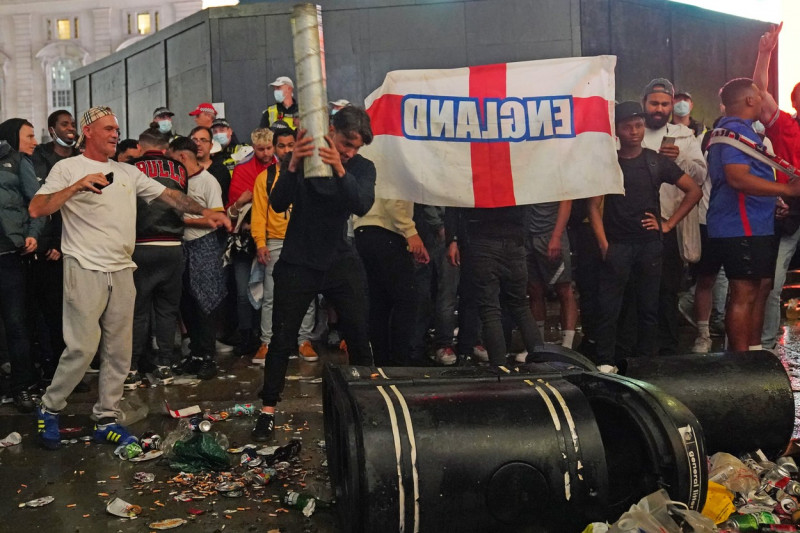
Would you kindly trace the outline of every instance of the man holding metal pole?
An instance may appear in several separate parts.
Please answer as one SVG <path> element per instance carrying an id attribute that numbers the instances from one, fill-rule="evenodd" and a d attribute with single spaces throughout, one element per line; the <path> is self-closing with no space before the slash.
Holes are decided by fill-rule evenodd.
<path id="1" fill-rule="evenodd" d="M 373 137 L 369 117 L 363 109 L 349 105 L 335 115 L 324 145 L 318 146 L 305 130 L 300 129 L 291 159 L 283 161 L 279 179 L 269 197 L 271 208 L 280 213 L 293 206 L 280 258 L 274 268 L 273 336 L 265 362 L 265 383 L 261 394 L 263 406 L 252 435 L 253 440 L 260 442 L 268 440 L 272 435 L 274 427 L 274 410 L 284 386 L 289 356 L 294 352 L 299 329 L 307 308 L 317 293 L 323 294 L 339 311 L 340 328 L 347 343 L 351 364 L 372 366 L 372 354 L 368 340 L 367 321 L 367 286 L 362 264 L 354 249 L 345 240 L 346 223 L 351 213 L 360 216 L 366 214 L 373 204 L 376 173 L 373 163 L 357 153 L 360 147 L 370 143 Z M 333 177 L 304 177 L 303 161 L 316 153 L 333 169 Z"/>

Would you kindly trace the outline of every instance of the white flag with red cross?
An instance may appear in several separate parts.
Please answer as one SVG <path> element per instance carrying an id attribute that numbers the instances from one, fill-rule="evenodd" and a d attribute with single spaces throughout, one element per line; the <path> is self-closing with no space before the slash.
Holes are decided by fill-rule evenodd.
<path id="1" fill-rule="evenodd" d="M 363 149 L 362 154 L 374 162 L 377 169 L 376 197 L 402 199 L 431 205 L 469 207 L 495 207 L 555 201 L 623 192 L 623 178 L 617 159 L 613 126 L 616 56 L 597 56 L 508 63 L 454 69 L 393 71 L 387 75 L 382 86 L 366 99 L 366 109 L 371 118 L 374 141 Z"/>

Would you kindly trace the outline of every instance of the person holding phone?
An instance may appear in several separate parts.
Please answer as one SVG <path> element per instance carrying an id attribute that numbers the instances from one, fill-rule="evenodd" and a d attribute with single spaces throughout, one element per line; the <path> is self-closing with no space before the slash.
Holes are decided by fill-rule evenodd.
<path id="1" fill-rule="evenodd" d="M 698 141 L 693 131 L 683 124 L 671 124 L 670 119 L 674 109 L 674 88 L 672 83 L 663 77 L 650 80 L 643 92 L 642 105 L 644 111 L 645 128 L 642 146 L 655 151 L 671 160 L 701 188 L 707 176 L 707 166 Z M 681 242 L 675 229 L 663 234 L 663 258 L 661 282 L 658 299 L 659 303 L 658 336 L 658 354 L 663 355 L 676 354 L 678 349 L 678 296 L 681 286 L 684 263 L 680 251 L 685 243 Z M 660 188 L 660 207 L 662 220 L 666 220 L 673 216 L 684 198 L 684 193 L 673 184 L 665 183 Z M 699 213 L 693 211 L 683 224 L 697 223 Z"/>
<path id="2" fill-rule="evenodd" d="M 149 178 L 134 166 L 113 161 L 119 135 L 119 124 L 110 107 L 99 106 L 88 109 L 81 117 L 78 145 L 85 144 L 83 155 L 60 160 L 52 169 L 45 183 L 32 199 L 28 209 L 30 216 L 37 218 L 61 211 L 63 220 L 62 249 L 64 256 L 64 283 L 63 332 L 66 346 L 52 380 L 36 409 L 40 444 L 49 450 L 60 448 L 59 412 L 66 407 L 68 397 L 85 373 L 98 349 L 102 361 L 98 383 L 98 399 L 93 408 L 92 418 L 96 421 L 94 436 L 96 441 L 123 445 L 137 440 L 119 422 L 123 384 L 129 372 L 132 350 L 132 329 L 135 294 L 132 256 L 136 233 L 136 202 L 138 196 L 148 202 L 158 199 L 182 212 L 205 216 L 212 224 L 230 229 L 230 220 L 222 213 L 206 209 L 180 192 Z"/>

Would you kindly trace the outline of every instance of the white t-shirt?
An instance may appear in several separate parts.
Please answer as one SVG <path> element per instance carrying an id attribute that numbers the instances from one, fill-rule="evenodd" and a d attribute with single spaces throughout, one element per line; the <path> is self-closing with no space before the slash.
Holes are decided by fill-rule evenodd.
<path id="1" fill-rule="evenodd" d="M 165 187 L 156 181 L 149 178 L 134 166 L 113 161 L 99 162 L 81 155 L 59 161 L 51 170 L 44 185 L 38 190 L 37 195 L 57 193 L 90 174 L 114 172 L 113 181 L 99 194 L 89 191 L 82 191 L 71 197 L 60 209 L 63 221 L 61 248 L 64 255 L 75 258 L 83 269 L 107 272 L 114 272 L 136 266 L 131 257 L 135 245 L 136 203 L 137 195 L 149 203 L 163 193 Z"/>
<path id="2" fill-rule="evenodd" d="M 223 211 L 222 192 L 219 183 L 214 176 L 206 170 L 202 170 L 198 173 L 189 177 L 187 188 L 187 196 L 195 201 L 205 208 Z M 187 226 L 184 231 L 184 241 L 190 241 L 202 237 L 215 230 L 210 228 L 197 228 Z M 203 218 L 202 215 L 185 214 L 184 218 Z"/>

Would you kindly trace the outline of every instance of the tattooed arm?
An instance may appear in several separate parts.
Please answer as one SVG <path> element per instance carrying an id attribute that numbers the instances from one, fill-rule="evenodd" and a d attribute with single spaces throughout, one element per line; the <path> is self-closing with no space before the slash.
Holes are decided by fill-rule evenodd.
<path id="1" fill-rule="evenodd" d="M 230 232 L 232 228 L 229 218 L 224 213 L 205 208 L 195 201 L 187 196 L 176 190 L 170 189 L 165 189 L 163 193 L 157 198 L 179 211 L 188 214 L 200 215 L 206 218 L 215 227 L 223 226 Z"/>

